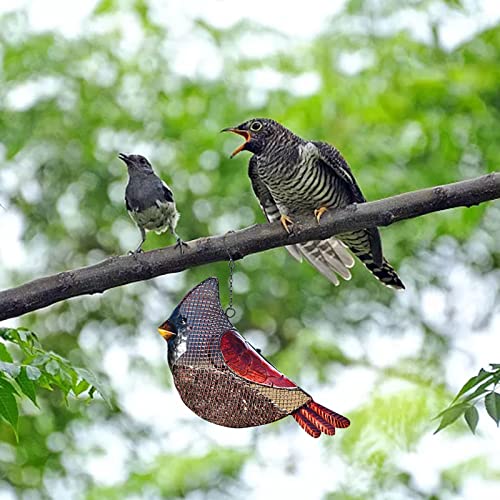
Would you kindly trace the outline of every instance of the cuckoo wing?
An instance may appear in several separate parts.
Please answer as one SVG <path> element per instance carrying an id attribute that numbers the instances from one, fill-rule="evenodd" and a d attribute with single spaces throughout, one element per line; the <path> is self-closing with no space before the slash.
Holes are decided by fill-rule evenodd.
<path id="1" fill-rule="evenodd" d="M 351 278 L 351 274 L 349 270 L 354 264 L 354 259 L 344 246 L 337 238 L 333 237 L 326 240 L 320 241 L 315 241 L 285 246 L 289 253 L 300 262 L 305 258 L 309 262 L 321 273 L 335 285 L 339 284 L 338 274 L 347 281 Z M 259 201 L 261 207 L 268 221 L 272 222 L 280 218 L 280 213 L 276 203 L 266 186 L 259 176 L 257 170 L 256 160 L 252 157 L 249 167 L 249 175 L 253 189 Z"/>
<path id="2" fill-rule="evenodd" d="M 367 201 L 362 192 L 347 162 L 336 148 L 325 142 L 316 141 L 312 143 L 318 148 L 320 155 L 320 161 L 333 171 L 335 175 L 343 180 L 352 197 L 351 203 L 364 203 Z M 383 261 L 381 238 L 377 227 L 366 229 L 365 233 L 368 239 L 373 260 L 376 266 L 381 266 Z"/>
<path id="3" fill-rule="evenodd" d="M 259 201 L 260 206 L 269 222 L 273 222 L 280 219 L 280 213 L 275 201 L 270 192 L 260 178 L 257 172 L 256 160 L 253 156 L 250 161 L 248 174 L 250 178 L 253 190 Z M 289 245 L 285 248 L 294 258 L 300 262 L 302 262 L 302 253 L 297 247 L 297 245 Z"/>

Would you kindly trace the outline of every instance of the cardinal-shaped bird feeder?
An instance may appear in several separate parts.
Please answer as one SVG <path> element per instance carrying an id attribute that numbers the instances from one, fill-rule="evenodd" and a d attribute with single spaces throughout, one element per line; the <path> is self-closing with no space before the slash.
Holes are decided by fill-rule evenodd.
<path id="1" fill-rule="evenodd" d="M 168 360 L 176 387 L 184 403 L 196 414 L 207 421 L 223 426 L 237 428 L 257 426 L 273 422 L 291 415 L 308 434 L 316 438 L 322 433 L 333 436 L 336 428 L 346 428 L 351 424 L 347 418 L 316 403 L 311 396 L 278 371 L 241 336 L 229 320 L 220 304 L 218 279 L 209 278 L 191 290 L 175 309 L 169 319 L 159 327 L 159 331 L 168 344 Z"/>

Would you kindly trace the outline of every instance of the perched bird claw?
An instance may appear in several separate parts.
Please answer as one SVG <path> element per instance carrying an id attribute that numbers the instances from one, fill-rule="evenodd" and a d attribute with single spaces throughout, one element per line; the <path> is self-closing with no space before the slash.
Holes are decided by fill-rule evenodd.
<path id="1" fill-rule="evenodd" d="M 179 237 L 178 236 L 176 242 L 175 246 L 176 250 L 178 247 L 182 256 L 184 253 L 184 249 L 183 247 L 189 248 L 189 245 L 185 242 Z"/>
<path id="2" fill-rule="evenodd" d="M 293 222 L 287 215 L 281 215 L 280 217 L 280 221 L 286 232 L 289 234 L 292 232 L 291 225 L 292 227 L 294 223 Z"/>
<path id="3" fill-rule="evenodd" d="M 134 250 L 129 251 L 128 254 L 129 255 L 137 255 L 143 253 L 145 252 L 143 251 L 142 247 L 143 246 L 139 247 Z"/>
<path id="4" fill-rule="evenodd" d="M 320 219 L 324 213 L 328 210 L 325 206 L 321 206 L 320 208 L 314 210 L 314 215 L 319 225 Z"/>

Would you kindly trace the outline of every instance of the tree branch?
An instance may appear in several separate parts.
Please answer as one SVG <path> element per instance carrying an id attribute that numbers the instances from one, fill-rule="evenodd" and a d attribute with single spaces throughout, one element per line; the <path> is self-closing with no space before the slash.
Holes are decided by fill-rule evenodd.
<path id="1" fill-rule="evenodd" d="M 295 220 L 294 233 L 290 236 L 286 234 L 279 222 L 256 225 L 221 236 L 207 237 L 191 241 L 183 255 L 172 246 L 136 255 L 114 256 L 94 265 L 49 276 L 0 292 L 0 320 L 15 317 L 79 295 L 101 293 L 108 289 L 214 262 L 227 260 L 230 254 L 234 260 L 240 259 L 247 255 L 290 244 L 325 238 L 348 231 L 377 226 L 387 226 L 398 221 L 461 206 L 469 207 L 483 202 L 500 198 L 500 173 L 491 173 L 478 178 L 432 188 L 407 193 L 373 202 L 349 206 L 344 209 L 326 212 L 319 226 L 312 216 Z"/>

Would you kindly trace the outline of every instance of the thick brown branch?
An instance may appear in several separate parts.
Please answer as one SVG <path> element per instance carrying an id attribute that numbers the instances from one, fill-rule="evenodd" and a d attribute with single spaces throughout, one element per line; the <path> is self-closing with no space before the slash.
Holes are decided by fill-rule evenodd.
<path id="1" fill-rule="evenodd" d="M 294 234 L 288 237 L 279 222 L 256 225 L 221 236 L 201 238 L 191 241 L 183 255 L 172 246 L 137 255 L 112 257 L 94 265 L 46 277 L 0 292 L 0 320 L 15 317 L 79 295 L 101 293 L 108 289 L 214 262 L 228 260 L 228 253 L 235 259 L 284 245 L 318 239 L 323 239 L 342 232 L 376 226 L 386 226 L 401 220 L 460 206 L 469 207 L 483 202 L 500 198 L 500 173 L 493 173 L 474 179 L 408 193 L 369 203 L 349 206 L 342 210 L 326 212 L 319 226 L 313 217 L 295 221 Z"/>

